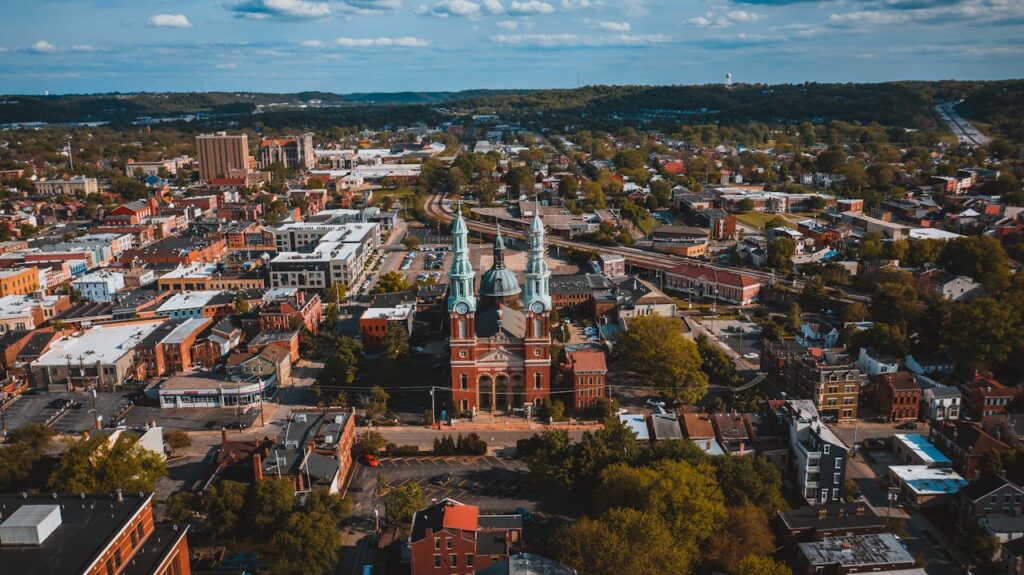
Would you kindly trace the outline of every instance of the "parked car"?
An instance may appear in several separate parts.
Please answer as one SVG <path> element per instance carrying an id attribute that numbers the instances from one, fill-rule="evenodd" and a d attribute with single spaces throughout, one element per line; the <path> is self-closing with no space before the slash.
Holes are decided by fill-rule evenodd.
<path id="1" fill-rule="evenodd" d="M 865 449 L 886 449 L 886 444 L 885 440 L 878 438 L 866 438 L 863 443 Z"/>
<path id="2" fill-rule="evenodd" d="M 431 485 L 442 486 L 448 483 L 452 478 L 451 474 L 445 473 L 432 477 L 429 481 Z"/>
<path id="3" fill-rule="evenodd" d="M 911 421 L 907 421 L 896 426 L 897 429 L 904 430 L 914 430 L 918 428 L 917 422 Z"/>
<path id="4" fill-rule="evenodd" d="M 378 459 L 373 454 L 365 453 L 362 459 L 364 464 L 371 467 L 378 467 L 379 463 Z"/>
<path id="5" fill-rule="evenodd" d="M 655 407 L 659 407 L 664 408 L 666 404 L 664 403 L 666 402 L 658 400 L 651 398 L 646 400 L 646 404 L 649 406 Z"/>
<path id="6" fill-rule="evenodd" d="M 751 360 L 755 360 L 759 358 L 759 354 L 755 352 L 751 352 L 744 354 L 742 357 L 745 359 Z"/>

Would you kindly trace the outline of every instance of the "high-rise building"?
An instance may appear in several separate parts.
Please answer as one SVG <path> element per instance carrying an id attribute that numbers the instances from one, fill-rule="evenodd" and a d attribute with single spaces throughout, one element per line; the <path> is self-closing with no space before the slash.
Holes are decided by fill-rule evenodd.
<path id="1" fill-rule="evenodd" d="M 260 143 L 257 155 L 257 164 L 260 169 L 265 169 L 274 163 L 280 163 L 289 168 L 297 168 L 310 169 L 316 166 L 316 158 L 313 148 L 312 133 L 306 133 L 299 136 L 293 136 L 276 139 L 264 139 Z"/>
<path id="2" fill-rule="evenodd" d="M 196 137 L 197 150 L 197 156 L 199 164 L 200 178 L 205 181 L 209 181 L 214 178 L 226 178 L 231 170 L 247 170 L 249 166 L 249 158 L 248 139 L 246 135 L 229 135 L 225 132 L 218 132 L 214 134 L 203 134 Z"/>

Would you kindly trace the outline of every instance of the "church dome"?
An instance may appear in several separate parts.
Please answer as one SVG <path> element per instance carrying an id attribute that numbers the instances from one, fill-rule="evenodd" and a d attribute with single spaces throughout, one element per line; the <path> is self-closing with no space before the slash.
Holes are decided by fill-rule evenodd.
<path id="1" fill-rule="evenodd" d="M 494 243 L 494 265 L 481 277 L 480 290 L 480 295 L 490 297 L 504 297 L 517 295 L 521 291 L 516 274 L 505 267 L 504 258 L 505 244 L 499 227 Z"/>

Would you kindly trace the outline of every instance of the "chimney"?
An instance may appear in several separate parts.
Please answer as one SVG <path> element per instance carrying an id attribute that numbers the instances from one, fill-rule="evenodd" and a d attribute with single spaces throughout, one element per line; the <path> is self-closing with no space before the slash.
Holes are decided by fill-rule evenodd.
<path id="1" fill-rule="evenodd" d="M 844 539 L 841 544 L 842 550 L 845 552 L 850 552 L 852 547 L 850 542 L 848 539 Z"/>
<path id="2" fill-rule="evenodd" d="M 822 507 L 818 507 L 818 517 L 819 519 L 823 519 L 827 517 L 827 512 L 826 508 Z"/>
<path id="3" fill-rule="evenodd" d="M 222 444 L 227 442 L 227 436 L 226 427 L 222 427 Z"/>
<path id="4" fill-rule="evenodd" d="M 254 476 L 256 481 L 259 481 L 263 479 L 262 460 L 260 453 L 254 452 L 252 457 L 252 461 Z"/>

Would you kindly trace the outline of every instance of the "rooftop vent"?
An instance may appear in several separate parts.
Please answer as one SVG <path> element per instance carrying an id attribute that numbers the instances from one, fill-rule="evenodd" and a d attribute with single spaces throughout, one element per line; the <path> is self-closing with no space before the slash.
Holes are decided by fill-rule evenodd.
<path id="1" fill-rule="evenodd" d="M 22 505 L 0 525 L 0 545 L 40 545 L 61 525 L 62 521 L 59 505 Z"/>

